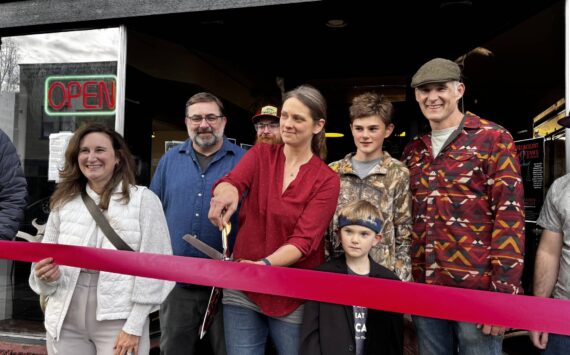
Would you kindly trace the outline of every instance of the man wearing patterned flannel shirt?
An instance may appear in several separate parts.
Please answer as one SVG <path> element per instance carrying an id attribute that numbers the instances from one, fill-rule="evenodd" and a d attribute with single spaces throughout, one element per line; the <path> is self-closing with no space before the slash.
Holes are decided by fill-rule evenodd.
<path id="1" fill-rule="evenodd" d="M 413 226 L 411 252 L 413 277 L 415 281 L 429 284 L 516 294 L 522 293 L 520 281 L 523 268 L 524 238 L 524 216 L 523 187 L 515 145 L 509 132 L 497 124 L 471 114 L 463 114 L 457 106 L 465 91 L 458 65 L 446 59 L 436 58 L 423 65 L 414 76 L 411 83 L 421 110 L 431 126 L 431 132 L 411 141 L 404 151 L 403 159 L 410 172 Z M 414 316 L 421 354 L 453 354 L 459 347 L 459 354 L 501 354 L 503 327 L 444 320 Z"/>

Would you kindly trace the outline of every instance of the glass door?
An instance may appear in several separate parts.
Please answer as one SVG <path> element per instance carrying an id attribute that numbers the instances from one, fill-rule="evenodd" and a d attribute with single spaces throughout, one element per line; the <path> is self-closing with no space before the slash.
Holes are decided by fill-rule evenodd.
<path id="1" fill-rule="evenodd" d="M 56 184 L 50 174 L 50 136 L 62 132 L 72 132 L 86 122 L 97 122 L 116 129 L 122 133 L 122 125 L 124 80 L 124 62 L 125 44 L 123 40 L 124 28 L 111 28 L 27 35 L 2 38 L 0 69 L 1 76 L 0 111 L 0 127 L 12 140 L 20 157 L 28 185 L 28 205 L 25 211 L 25 217 L 18 234 L 18 240 L 36 241 L 43 230 L 49 211 L 49 198 Z M 43 315 L 39 307 L 38 296 L 27 286 L 30 264 L 0 260 L 0 267 L 0 306 L 0 334 L 15 336 L 20 332 L 30 336 L 30 327 L 34 329 L 37 320 L 38 328 L 43 334 Z"/>

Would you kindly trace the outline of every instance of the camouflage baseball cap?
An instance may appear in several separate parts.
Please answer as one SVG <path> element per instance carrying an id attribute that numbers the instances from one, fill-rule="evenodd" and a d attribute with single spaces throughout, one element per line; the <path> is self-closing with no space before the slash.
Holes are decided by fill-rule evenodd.
<path id="1" fill-rule="evenodd" d="M 411 87 L 415 88 L 422 85 L 430 83 L 436 83 L 454 81 L 459 81 L 461 78 L 461 71 L 458 65 L 454 62 L 447 59 L 439 58 L 435 58 L 422 65 L 412 78 Z"/>
<path id="2" fill-rule="evenodd" d="M 255 114 L 252 118 L 253 123 L 257 123 L 261 118 L 270 118 L 278 120 L 280 119 L 280 111 L 278 107 L 277 106 L 269 105 L 259 107 Z"/>

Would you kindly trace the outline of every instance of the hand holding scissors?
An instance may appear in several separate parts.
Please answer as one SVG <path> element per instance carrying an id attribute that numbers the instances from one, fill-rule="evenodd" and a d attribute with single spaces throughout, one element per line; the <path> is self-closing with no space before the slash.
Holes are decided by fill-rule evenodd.
<path id="1" fill-rule="evenodd" d="M 221 231 L 228 224 L 231 217 L 237 209 L 239 201 L 239 196 L 237 188 L 230 184 L 225 182 L 218 185 L 215 189 L 210 203 L 210 209 L 208 215 L 208 217 L 213 224 L 217 226 Z"/>

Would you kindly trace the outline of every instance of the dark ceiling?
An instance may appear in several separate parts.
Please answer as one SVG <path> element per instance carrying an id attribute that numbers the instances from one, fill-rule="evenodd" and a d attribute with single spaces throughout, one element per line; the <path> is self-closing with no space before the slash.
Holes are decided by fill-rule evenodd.
<path id="1" fill-rule="evenodd" d="M 467 91 L 464 105 L 466 109 L 504 125 L 518 138 L 528 138 L 532 131 L 532 118 L 564 96 L 564 1 L 514 1 L 329 1 L 137 18 L 126 23 L 130 30 L 159 38 L 182 46 L 224 71 L 237 80 L 245 77 L 252 96 L 263 99 L 279 94 L 274 78 L 282 78 L 286 91 L 301 83 L 312 83 L 324 93 L 329 103 L 329 118 L 328 129 L 348 133 L 347 106 L 351 96 L 362 90 L 376 90 L 401 99 L 396 105 L 395 121 L 400 131 L 417 132 L 424 124 L 409 86 L 410 78 L 421 64 L 435 56 L 455 59 L 477 47 L 484 47 L 493 52 L 492 57 L 473 53 L 463 61 Z M 250 125 L 232 124 L 229 134 L 243 140 L 253 136 Z M 349 137 L 333 143 L 332 154 L 334 158 L 346 152 L 351 141 Z M 348 25 L 342 28 L 330 28 L 325 25 L 329 19 L 343 19 Z M 254 108 L 242 107 L 235 110 L 237 115 L 248 116 Z M 179 97 L 187 97 L 192 93 L 184 92 Z M 344 147 L 341 154 L 334 146 Z"/>

